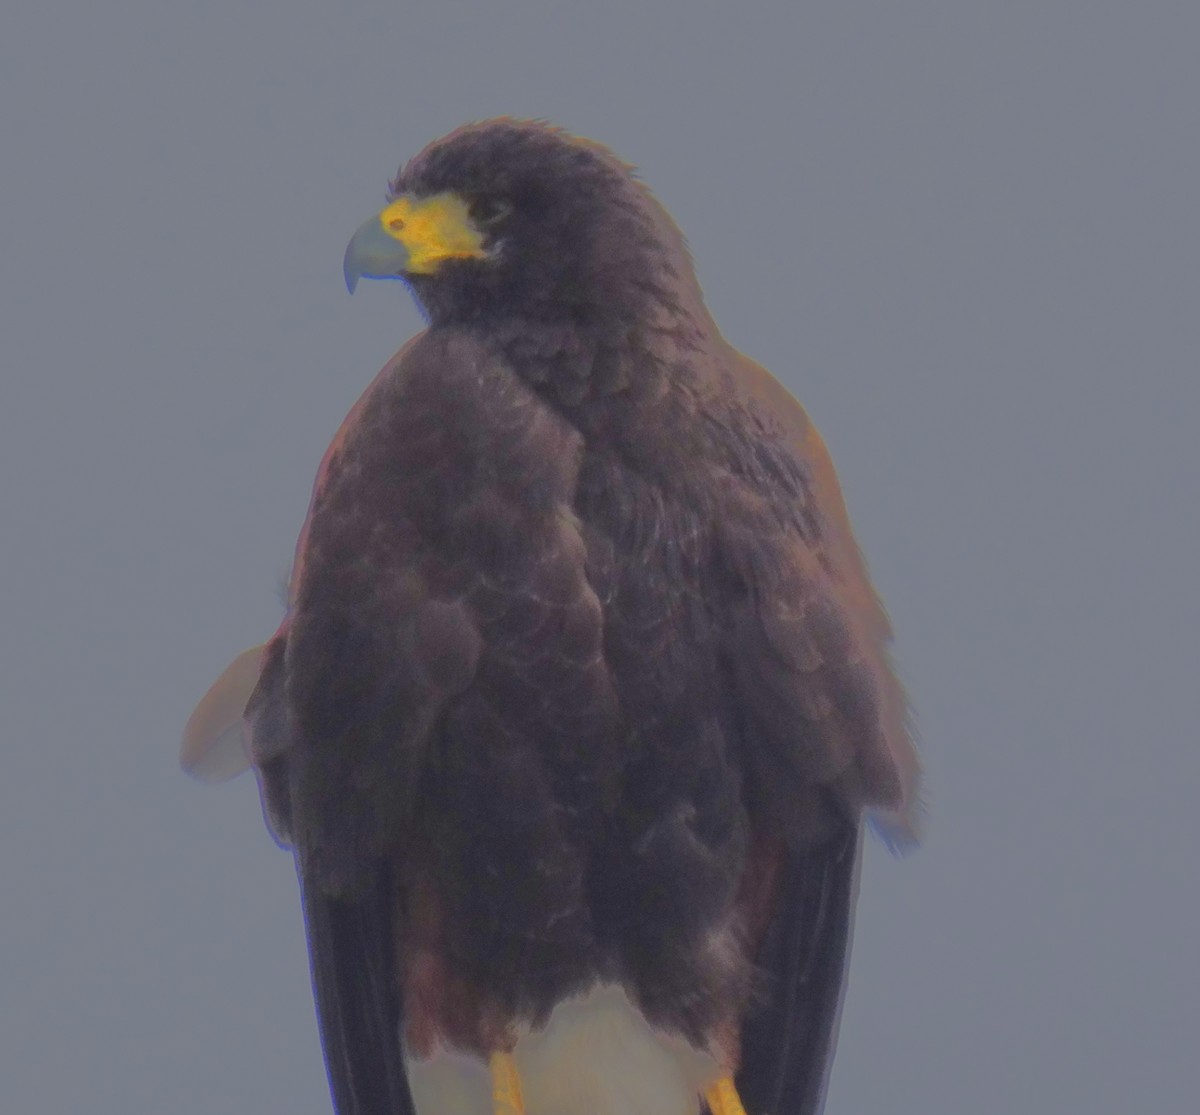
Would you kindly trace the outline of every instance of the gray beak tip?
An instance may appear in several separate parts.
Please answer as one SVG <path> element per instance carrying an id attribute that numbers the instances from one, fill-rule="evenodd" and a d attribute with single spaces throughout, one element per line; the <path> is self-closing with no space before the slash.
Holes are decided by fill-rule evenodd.
<path id="1" fill-rule="evenodd" d="M 367 220 L 355 233 L 348 246 L 344 257 L 343 272 L 347 288 L 353 294 L 360 278 L 398 278 L 408 264 L 408 250 L 401 242 L 387 234 L 380 223 L 380 219 L 376 216 Z"/>

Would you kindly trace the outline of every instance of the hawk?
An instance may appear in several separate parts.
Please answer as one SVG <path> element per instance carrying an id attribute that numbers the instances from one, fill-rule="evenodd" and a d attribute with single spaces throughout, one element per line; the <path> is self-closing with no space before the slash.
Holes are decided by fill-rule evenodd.
<path id="1" fill-rule="evenodd" d="M 338 1115 L 697 1115 L 802 1115 L 820 1110 L 836 1032 L 865 818 L 898 844 L 916 837 L 918 765 L 902 692 L 889 660 L 890 627 L 855 543 L 828 453 L 802 408 L 773 377 L 724 341 L 706 309 L 681 232 L 629 167 L 602 146 L 538 122 L 499 119 L 465 126 L 425 148 L 392 181 L 387 205 L 354 233 L 345 257 L 345 279 L 402 278 L 429 321 L 389 362 L 350 413 L 322 461 L 296 552 L 285 619 L 268 643 L 239 655 L 202 701 L 185 730 L 183 766 L 209 780 L 254 767 L 270 829 L 297 862 L 325 1060 Z"/>

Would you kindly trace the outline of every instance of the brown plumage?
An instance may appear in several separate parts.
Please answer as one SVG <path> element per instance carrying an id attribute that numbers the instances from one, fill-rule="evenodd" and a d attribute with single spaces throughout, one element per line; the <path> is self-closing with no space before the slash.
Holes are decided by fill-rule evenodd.
<path id="1" fill-rule="evenodd" d="M 626 166 L 602 148 L 540 124 L 500 120 L 464 127 L 418 154 L 392 185 L 393 205 L 352 242 L 346 274 L 405 277 L 431 321 L 382 372 L 346 421 L 322 464 L 297 552 L 286 619 L 267 647 L 246 716 L 269 823 L 297 856 L 331 1085 L 340 1115 L 390 1115 L 411 1110 L 399 1034 L 410 1062 L 445 1044 L 486 1058 L 594 983 L 618 983 L 651 1025 L 710 1052 L 736 1079 L 749 1115 L 790 1115 L 819 1109 L 835 1032 L 864 810 L 899 841 L 912 836 L 917 765 L 888 651 L 889 626 L 856 547 L 828 454 L 801 407 L 769 374 L 726 344 L 706 311 L 679 231 Z"/>

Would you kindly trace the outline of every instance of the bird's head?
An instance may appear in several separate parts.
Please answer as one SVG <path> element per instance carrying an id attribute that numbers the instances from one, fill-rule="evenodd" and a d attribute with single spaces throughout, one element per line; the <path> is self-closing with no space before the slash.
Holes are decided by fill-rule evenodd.
<path id="1" fill-rule="evenodd" d="M 433 322 L 470 322 L 509 314 L 546 320 L 568 318 L 576 323 L 604 317 L 638 318 L 649 299 L 671 296 L 690 269 L 682 238 L 671 220 L 627 166 L 605 148 L 539 122 L 499 119 L 468 125 L 429 145 L 406 165 L 391 184 L 387 206 L 357 229 L 345 255 L 345 276 L 351 291 L 360 277 L 406 279 Z"/>

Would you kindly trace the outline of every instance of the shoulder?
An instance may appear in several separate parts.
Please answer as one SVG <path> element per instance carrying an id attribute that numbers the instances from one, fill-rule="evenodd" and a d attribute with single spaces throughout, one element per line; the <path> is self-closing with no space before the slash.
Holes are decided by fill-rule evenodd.
<path id="1" fill-rule="evenodd" d="M 854 536 L 844 497 L 831 456 L 819 431 L 801 404 L 767 369 L 730 347 L 727 354 L 731 388 L 738 402 L 750 412 L 763 435 L 777 441 L 797 462 L 804 474 L 812 508 L 819 517 L 831 560 L 825 564 L 863 614 L 870 616 L 875 637 L 885 641 L 890 635 L 889 623 L 870 583 L 866 565 Z"/>

